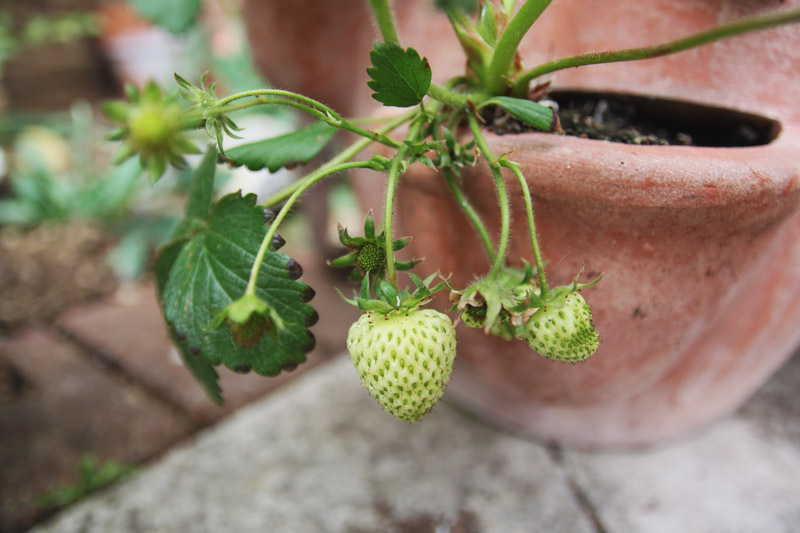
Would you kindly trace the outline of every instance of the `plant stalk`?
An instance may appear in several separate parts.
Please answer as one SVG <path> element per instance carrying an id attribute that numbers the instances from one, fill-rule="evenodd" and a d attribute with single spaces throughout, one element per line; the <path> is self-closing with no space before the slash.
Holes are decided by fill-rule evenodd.
<path id="1" fill-rule="evenodd" d="M 255 290 L 259 271 L 265 257 L 279 226 L 287 215 L 298 198 L 303 193 L 309 188 L 322 179 L 332 174 L 345 170 L 356 168 L 372 168 L 374 164 L 371 160 L 348 162 L 337 165 L 322 167 L 312 174 L 295 190 L 283 206 L 270 226 L 264 238 L 256 255 L 250 274 L 247 286 L 244 295 L 255 295 Z"/>
<path id="2" fill-rule="evenodd" d="M 508 193 L 502 176 L 500 170 L 500 166 L 491 151 L 480 129 L 477 119 L 473 114 L 468 114 L 469 127 L 475 138 L 478 148 L 486 160 L 494 178 L 501 215 L 501 231 L 494 260 L 487 278 L 490 279 L 497 277 L 505 265 L 505 260 L 509 243 L 510 225 L 510 211 Z"/>
<path id="3" fill-rule="evenodd" d="M 457 109 L 461 109 L 467 107 L 468 96 L 457 93 L 440 86 L 434 83 L 432 83 L 427 92 L 428 96 L 444 104 Z"/>
<path id="4" fill-rule="evenodd" d="M 357 141 L 331 159 L 317 170 L 299 179 L 267 199 L 261 203 L 261 205 L 268 206 L 274 205 L 284 200 L 300 188 L 319 171 L 341 164 L 353 158 L 375 141 L 371 139 L 365 138 Z M 382 136 L 387 134 L 410 120 L 419 112 L 416 108 L 414 110 L 394 118 L 379 128 L 376 129 L 376 133 Z"/>
<path id="5" fill-rule="evenodd" d="M 475 228 L 487 253 L 490 262 L 494 262 L 494 251 L 491 239 L 485 226 L 479 216 L 457 184 L 454 173 L 450 168 L 443 168 L 442 172 L 449 187 L 459 205 L 465 214 L 470 220 Z"/>
<path id="6" fill-rule="evenodd" d="M 369 0 L 383 39 L 386 44 L 399 44 L 398 35 L 396 31 L 390 5 L 388 0 Z"/>
<path id="7" fill-rule="evenodd" d="M 544 63 L 517 75 L 513 81 L 513 94 L 518 97 L 525 97 L 529 84 L 534 78 L 560 70 L 588 65 L 639 60 L 653 58 L 676 53 L 707 44 L 722 39 L 757 30 L 770 28 L 792 23 L 800 22 L 800 10 L 792 10 L 775 14 L 759 15 L 742 19 L 676 40 L 656 45 L 638 48 L 590 53 L 572 56 Z"/>
<path id="8" fill-rule="evenodd" d="M 317 101 L 299 94 L 284 90 L 270 89 L 255 89 L 234 94 L 217 101 L 215 106 L 203 111 L 203 116 L 223 114 L 260 105 L 272 104 L 283 105 L 303 111 L 310 114 L 316 118 L 333 126 L 356 134 L 391 147 L 398 147 L 397 142 L 380 134 L 366 130 L 344 119 L 341 115 L 331 108 Z M 237 100 L 253 97 L 253 100 L 236 104 L 232 104 Z"/>
<path id="9" fill-rule="evenodd" d="M 486 83 L 489 93 L 496 95 L 505 95 L 508 83 L 508 75 L 520 42 L 533 24 L 553 0 L 527 0 L 513 17 L 500 38 L 496 46 L 489 66 Z"/>
<path id="10" fill-rule="evenodd" d="M 538 241 L 531 195 L 528 185 L 518 165 L 507 161 L 499 163 L 504 167 L 512 171 L 519 181 L 526 207 L 526 213 L 528 221 L 528 226 L 534 258 L 540 285 L 540 295 L 543 300 L 546 300 L 549 293 L 549 289 L 545 273 L 544 263 L 542 258 Z"/>
<path id="11" fill-rule="evenodd" d="M 386 195 L 385 200 L 383 226 L 385 238 L 386 264 L 386 271 L 389 283 L 398 291 L 394 258 L 393 241 L 393 220 L 394 200 L 401 173 L 401 167 L 406 161 L 406 157 L 410 148 L 408 144 L 417 141 L 420 134 L 421 124 L 426 115 L 422 114 L 410 124 L 405 143 L 400 146 L 392 160 L 388 175 Z"/>

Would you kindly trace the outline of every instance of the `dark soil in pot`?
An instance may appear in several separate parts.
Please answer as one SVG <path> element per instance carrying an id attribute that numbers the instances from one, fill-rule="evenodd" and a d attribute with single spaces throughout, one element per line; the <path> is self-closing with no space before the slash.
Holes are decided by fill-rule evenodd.
<path id="1" fill-rule="evenodd" d="M 607 93 L 592 93 L 572 91 L 554 91 L 547 98 L 556 103 L 560 122 L 564 134 L 585 138 L 640 145 L 677 145 L 719 147 L 740 147 L 765 145 L 773 141 L 780 133 L 780 124 L 776 121 L 760 116 L 728 109 L 713 107 L 682 101 L 658 99 L 634 95 Z M 491 131 L 498 134 L 512 134 L 535 130 L 510 116 L 498 108 L 487 109 L 484 117 Z"/>

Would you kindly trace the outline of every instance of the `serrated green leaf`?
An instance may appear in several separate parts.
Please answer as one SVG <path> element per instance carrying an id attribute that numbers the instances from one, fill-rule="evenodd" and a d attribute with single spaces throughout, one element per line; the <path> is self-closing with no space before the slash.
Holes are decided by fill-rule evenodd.
<path id="1" fill-rule="evenodd" d="M 370 53 L 371 62 L 373 66 L 366 70 L 372 79 L 367 84 L 374 92 L 371 97 L 387 106 L 398 107 L 410 107 L 419 103 L 427 92 L 431 84 L 432 74 L 427 59 L 421 58 L 416 50 L 412 48 L 404 49 L 395 44 L 387 44 L 376 42 L 374 48 Z"/>
<path id="2" fill-rule="evenodd" d="M 220 404 L 224 402 L 219 381 L 219 375 L 211 362 L 190 350 L 188 345 L 184 342 L 185 338 L 179 336 L 174 328 L 168 327 L 169 332 L 174 344 L 178 347 L 181 358 L 186 367 L 202 387 L 209 398 L 216 404 Z M 173 266 L 180 253 L 189 241 L 187 237 L 168 243 L 160 249 L 155 262 L 154 271 L 157 293 L 161 302 L 162 309 L 166 307 L 163 299 L 163 295 Z"/>
<path id="3" fill-rule="evenodd" d="M 154 265 L 154 275 L 157 292 L 160 300 L 166 286 L 171 271 L 176 259 L 189 240 L 188 238 L 180 238 L 167 243 L 161 247 L 156 257 Z"/>
<path id="4" fill-rule="evenodd" d="M 261 141 L 238 146 L 226 150 L 226 157 L 236 164 L 243 165 L 252 171 L 267 168 L 270 172 L 274 172 L 285 166 L 290 166 L 307 163 L 320 152 L 336 132 L 336 128 L 324 122 L 316 122 L 316 123 L 293 132 Z"/>
<path id="5" fill-rule="evenodd" d="M 276 251 L 268 251 L 260 270 L 256 286 L 256 295 L 279 314 L 284 326 L 274 337 L 266 336 L 255 346 L 238 346 L 227 328 L 212 329 L 211 324 L 220 311 L 244 294 L 252 264 L 268 228 L 263 223 L 263 208 L 256 206 L 254 195 L 242 196 L 237 193 L 223 197 L 213 209 L 205 227 L 192 236 L 175 258 L 163 291 L 164 317 L 187 357 L 204 360 L 213 365 L 222 364 L 238 372 L 253 370 L 262 375 L 277 375 L 282 369 L 293 367 L 305 361 L 305 354 L 313 348 L 314 339 L 307 328 L 315 322 L 316 312 L 307 302 L 310 288 L 304 283 L 292 279 L 290 272 L 297 271 L 292 259 Z"/>
<path id="6" fill-rule="evenodd" d="M 190 29 L 196 22 L 203 4 L 203 0 L 128 0 L 139 13 L 160 26 L 175 34 L 180 34 Z"/>
<path id="7" fill-rule="evenodd" d="M 185 213 L 187 218 L 197 218 L 203 220 L 207 218 L 212 206 L 213 198 L 213 194 L 217 163 L 217 149 L 215 144 L 210 144 L 203 159 L 192 175 L 192 183 L 187 202 Z"/>
<path id="8" fill-rule="evenodd" d="M 557 115 L 553 109 L 529 100 L 503 96 L 496 96 L 485 102 L 484 105 L 496 104 L 520 120 L 540 130 L 550 132 L 554 131 L 557 124 Z"/>

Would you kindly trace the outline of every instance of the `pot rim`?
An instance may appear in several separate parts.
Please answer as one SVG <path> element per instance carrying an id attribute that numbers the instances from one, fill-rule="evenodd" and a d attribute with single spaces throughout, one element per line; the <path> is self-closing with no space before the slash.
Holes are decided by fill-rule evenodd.
<path id="1" fill-rule="evenodd" d="M 648 146 L 619 143 L 538 132 L 502 135 L 485 132 L 486 138 L 496 155 L 507 154 L 510 160 L 520 163 L 527 179 L 533 184 L 532 194 L 542 197 L 568 199 L 591 198 L 593 202 L 642 206 L 680 208 L 705 208 L 753 205 L 754 198 L 794 210 L 800 201 L 800 127 L 784 123 L 777 138 L 769 144 L 749 147 Z"/>

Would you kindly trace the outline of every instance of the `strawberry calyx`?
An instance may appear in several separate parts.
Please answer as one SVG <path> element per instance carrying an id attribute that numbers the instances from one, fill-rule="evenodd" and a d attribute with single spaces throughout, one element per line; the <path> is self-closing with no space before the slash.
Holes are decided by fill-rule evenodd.
<path id="1" fill-rule="evenodd" d="M 237 345 L 248 347 L 257 346 L 265 336 L 275 339 L 279 330 L 284 328 L 284 324 L 279 314 L 270 306 L 254 294 L 245 294 L 244 296 L 226 306 L 209 324 L 209 329 L 216 330 L 223 326 L 228 329 Z"/>
<path id="2" fill-rule="evenodd" d="M 118 164 L 138 154 L 142 166 L 147 169 L 154 183 L 164 174 L 168 165 L 181 169 L 187 167 L 184 155 L 201 153 L 199 149 L 188 137 L 186 131 L 193 128 L 196 124 L 185 121 L 183 108 L 176 94 L 166 93 L 154 82 L 150 81 L 143 86 L 141 90 L 132 85 L 126 86 L 127 100 L 107 102 L 104 106 L 104 114 L 119 127 L 108 136 L 110 140 L 122 141 L 122 145 L 112 161 Z"/>
<path id="3" fill-rule="evenodd" d="M 359 296 L 351 299 L 346 297 L 339 291 L 344 300 L 364 311 L 370 311 L 381 314 L 387 314 L 397 311 L 413 310 L 430 302 L 434 293 L 447 286 L 445 280 L 431 287 L 432 282 L 440 274 L 434 273 L 423 280 L 413 273 L 408 273 L 415 285 L 414 290 L 402 289 L 398 290 L 385 280 L 380 280 L 371 291 L 369 276 L 363 279 Z M 374 292 L 374 298 L 370 296 Z"/>
<path id="4" fill-rule="evenodd" d="M 340 242 L 349 249 L 348 253 L 329 261 L 328 265 L 337 268 L 355 267 L 350 276 L 351 281 L 360 281 L 371 276 L 375 280 L 386 278 L 386 243 L 383 229 L 376 234 L 373 214 L 371 210 L 364 219 L 364 237 L 351 236 L 346 229 L 340 225 L 338 229 Z M 408 261 L 395 260 L 395 270 L 408 271 L 422 260 L 413 259 Z M 410 237 L 404 237 L 392 241 L 392 251 L 397 251 L 406 247 L 410 241 Z"/>
<path id="5" fill-rule="evenodd" d="M 505 266 L 496 276 L 479 279 L 463 290 L 450 289 L 450 298 L 454 305 L 451 311 L 457 312 L 459 320 L 469 327 L 476 328 L 483 328 L 486 333 L 493 333 L 503 338 L 514 338 L 516 329 L 524 326 L 531 298 L 538 295 L 538 289 L 533 280 L 534 271 L 530 263 L 526 262 L 524 268 Z"/>

